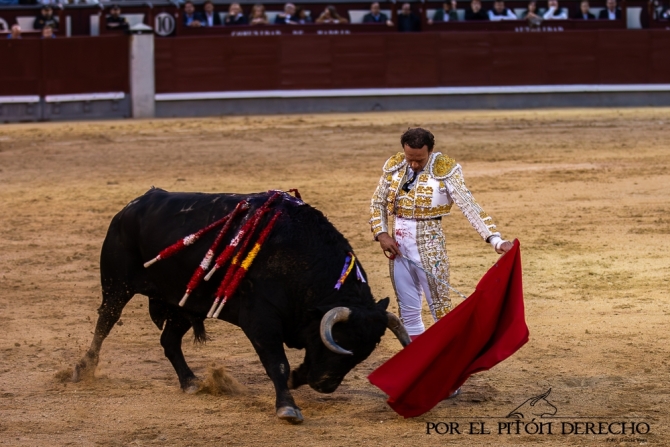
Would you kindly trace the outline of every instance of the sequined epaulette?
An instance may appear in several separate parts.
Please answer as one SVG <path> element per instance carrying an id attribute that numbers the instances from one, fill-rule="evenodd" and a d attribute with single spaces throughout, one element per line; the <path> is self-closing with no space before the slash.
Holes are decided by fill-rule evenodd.
<path id="1" fill-rule="evenodd" d="M 386 162 L 383 168 L 383 172 L 387 174 L 393 173 L 406 166 L 405 156 L 403 152 L 398 152 L 397 154 L 389 158 Z"/>
<path id="2" fill-rule="evenodd" d="M 432 163 L 430 167 L 430 172 L 433 178 L 438 180 L 442 180 L 448 177 L 457 166 L 455 160 L 438 152 L 433 158 Z"/>

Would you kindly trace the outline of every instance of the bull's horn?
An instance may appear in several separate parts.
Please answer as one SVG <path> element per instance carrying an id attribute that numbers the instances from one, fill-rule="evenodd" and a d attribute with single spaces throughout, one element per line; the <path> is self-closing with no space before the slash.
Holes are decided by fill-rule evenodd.
<path id="1" fill-rule="evenodd" d="M 352 355 L 353 353 L 340 347 L 334 340 L 332 334 L 332 328 L 335 323 L 347 321 L 351 313 L 350 309 L 346 307 L 335 307 L 329 311 L 322 317 L 320 327 L 320 335 L 323 342 L 328 349 L 339 354 Z"/>
<path id="2" fill-rule="evenodd" d="M 388 320 L 387 327 L 391 330 L 401 343 L 404 348 L 412 341 L 400 319 L 394 314 L 390 312 L 387 312 Z"/>

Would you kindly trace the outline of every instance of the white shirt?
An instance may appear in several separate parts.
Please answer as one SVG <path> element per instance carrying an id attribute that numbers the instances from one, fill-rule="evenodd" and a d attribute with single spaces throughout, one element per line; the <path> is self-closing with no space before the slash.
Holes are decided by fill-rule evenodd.
<path id="1" fill-rule="evenodd" d="M 506 13 L 502 14 L 504 15 L 499 15 L 495 14 L 494 10 L 489 10 L 488 12 L 490 22 L 491 21 L 512 20 L 517 20 L 517 16 L 510 9 L 506 8 L 505 9 Z"/>
<path id="2" fill-rule="evenodd" d="M 609 10 L 608 11 L 608 19 L 611 20 L 616 20 L 616 10 L 613 12 Z"/>
<path id="3" fill-rule="evenodd" d="M 548 20 L 564 20 L 568 19 L 567 13 L 565 10 L 561 10 L 560 14 L 556 15 L 554 15 L 554 14 L 557 9 L 556 7 L 550 7 L 548 11 L 543 15 L 543 19 Z"/>

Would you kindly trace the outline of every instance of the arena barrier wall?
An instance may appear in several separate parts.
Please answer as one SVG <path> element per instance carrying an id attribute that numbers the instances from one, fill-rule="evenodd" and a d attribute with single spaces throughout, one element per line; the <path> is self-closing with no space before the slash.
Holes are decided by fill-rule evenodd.
<path id="1" fill-rule="evenodd" d="M 119 117 L 130 117 L 129 84 L 129 51 L 128 36 L 107 36 L 96 38 L 80 37 L 48 39 L 0 40 L 0 122 Z"/>
<path id="2" fill-rule="evenodd" d="M 0 41 L 0 60 L 9 62 L 0 66 L 0 121 L 69 119 L 140 116 L 198 116 L 227 114 L 459 108 L 494 108 L 588 106 L 670 105 L 669 91 L 670 77 L 670 32 L 658 29 L 519 33 L 484 32 L 337 35 L 325 36 L 206 36 L 157 39 L 146 33 L 139 37 L 150 40 L 147 45 L 131 46 L 135 35 L 44 40 Z M 131 89 L 130 74 L 137 61 L 155 61 L 136 71 L 133 82 L 151 87 Z M 139 98 L 132 99 L 133 92 L 142 93 L 143 114 L 135 113 L 133 106 L 139 104 Z M 130 48 L 145 48 L 146 54 L 132 56 Z"/>

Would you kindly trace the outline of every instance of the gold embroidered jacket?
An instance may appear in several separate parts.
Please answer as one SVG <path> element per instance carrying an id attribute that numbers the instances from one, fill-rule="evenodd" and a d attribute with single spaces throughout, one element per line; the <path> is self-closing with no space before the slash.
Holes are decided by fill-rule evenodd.
<path id="1" fill-rule="evenodd" d="M 407 179 L 407 165 L 403 151 L 386 160 L 380 180 L 371 202 L 371 229 L 375 239 L 381 232 L 388 232 L 388 215 L 411 219 L 430 219 L 448 215 L 454 203 L 458 206 L 471 224 L 484 240 L 491 241 L 491 239 L 501 240 L 491 217 L 484 212 L 465 185 L 461 168 L 454 160 L 438 152 L 431 154 L 428 162 L 422 172 L 418 175 L 414 187 L 407 193 L 400 188 Z"/>

